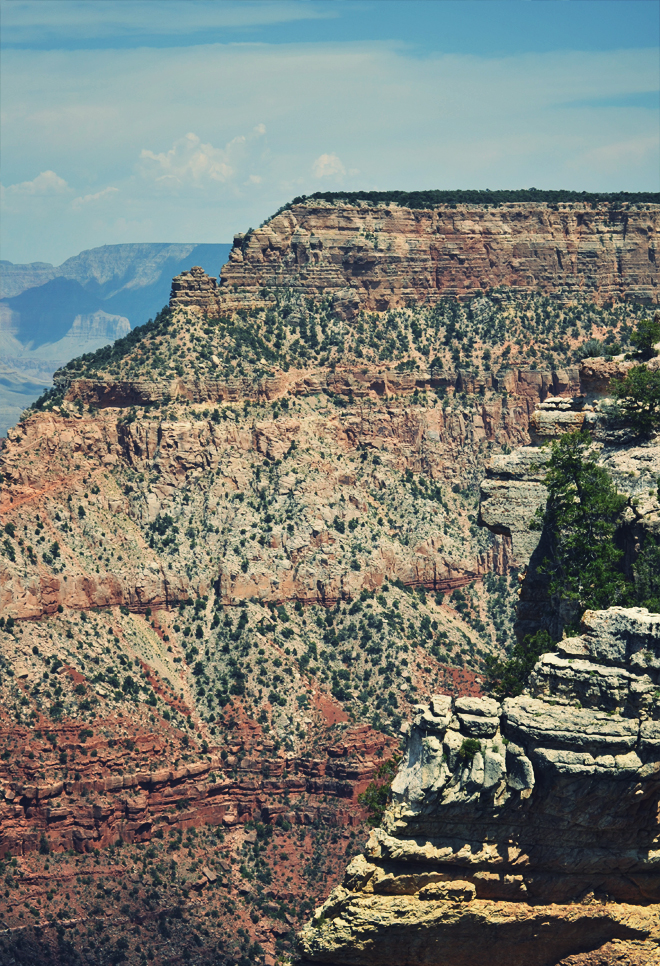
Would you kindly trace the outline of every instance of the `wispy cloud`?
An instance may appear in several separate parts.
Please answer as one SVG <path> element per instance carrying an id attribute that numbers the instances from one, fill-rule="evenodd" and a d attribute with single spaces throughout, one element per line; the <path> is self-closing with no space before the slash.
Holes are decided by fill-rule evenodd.
<path id="1" fill-rule="evenodd" d="M 74 208 L 79 208 L 90 203 L 96 202 L 100 200 L 105 199 L 119 192 L 118 188 L 110 186 L 98 192 L 89 194 L 75 198 L 72 203 Z"/>
<path id="2" fill-rule="evenodd" d="M 92 0 L 59 0 L 47 3 L 42 0 L 12 0 L 3 5 L 3 44 L 35 46 L 47 44 L 68 46 L 72 40 L 89 40 L 125 37 L 146 38 L 170 36 L 176 39 L 224 28 L 241 28 L 291 23 L 297 21 L 329 19 L 335 14 L 328 5 L 290 0 L 175 0 L 157 3 L 152 0 Z"/>

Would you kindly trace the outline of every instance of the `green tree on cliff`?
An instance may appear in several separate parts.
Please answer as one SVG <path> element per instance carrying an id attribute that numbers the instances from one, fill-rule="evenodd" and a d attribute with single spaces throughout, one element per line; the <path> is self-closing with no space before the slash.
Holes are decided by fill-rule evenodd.
<path id="1" fill-rule="evenodd" d="M 536 512 L 534 527 L 545 531 L 549 544 L 549 553 L 544 559 L 541 570 L 550 576 L 549 592 L 562 599 L 576 601 L 582 613 L 585 609 L 600 609 L 627 602 L 631 588 L 620 568 L 624 550 L 616 546 L 615 537 L 619 516 L 627 500 L 618 493 L 613 482 L 604 468 L 598 465 L 593 456 L 591 438 L 587 432 L 578 431 L 566 434 L 553 443 L 544 484 L 549 492 L 546 507 Z"/>
<path id="2" fill-rule="evenodd" d="M 390 798 L 392 783 L 401 757 L 395 755 L 377 767 L 374 779 L 358 797 L 358 803 L 368 811 L 368 823 L 373 826 L 379 826 Z"/>
<path id="3" fill-rule="evenodd" d="M 637 356 L 645 360 L 651 359 L 659 354 L 655 348 L 656 344 L 660 343 L 660 313 L 656 312 L 652 320 L 647 318 L 639 320 L 634 330 L 630 336 L 630 341 L 635 347 L 637 351 Z"/>
<path id="4" fill-rule="evenodd" d="M 612 381 L 612 391 L 617 401 L 614 411 L 615 418 L 632 429 L 633 433 L 640 436 L 650 436 L 660 429 L 660 370 L 652 370 L 643 364 L 631 368 L 623 380 Z"/>
<path id="5" fill-rule="evenodd" d="M 490 690 L 499 697 L 513 697 L 521 694 L 526 685 L 530 673 L 541 655 L 555 649 L 555 643 L 547 630 L 539 630 L 535 634 L 526 636 L 523 641 L 515 644 L 508 659 L 502 660 L 488 654 L 485 659 L 485 675 Z"/>

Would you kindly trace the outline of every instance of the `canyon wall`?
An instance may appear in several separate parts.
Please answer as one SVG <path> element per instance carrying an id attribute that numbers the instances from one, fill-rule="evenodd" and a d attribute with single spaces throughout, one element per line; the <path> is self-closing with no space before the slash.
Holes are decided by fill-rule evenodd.
<path id="1" fill-rule="evenodd" d="M 540 657 L 521 696 L 503 700 L 435 695 L 429 705 L 419 705 L 407 743 L 406 757 L 392 785 L 392 802 L 363 852 L 348 866 L 345 877 L 298 938 L 303 962 L 380 966 L 481 966 L 485 947 L 494 966 L 639 966 L 660 962 L 660 868 L 657 851 L 660 766 L 660 615 L 641 608 L 613 607 L 583 614 L 580 636 L 562 637 L 563 625 L 577 616 L 569 604 L 550 597 L 544 568 L 545 536 L 530 524 L 548 496 L 544 481 L 549 451 L 536 445 L 492 457 L 481 485 L 480 522 L 510 541 L 510 556 L 524 570 L 515 628 L 519 640 L 544 626 L 558 642 L 555 651 Z M 660 448 L 657 440 L 632 441 L 607 418 L 611 381 L 633 365 L 619 356 L 616 360 L 588 359 L 582 364 L 579 396 L 545 397 L 530 417 L 530 432 L 537 444 L 586 426 L 590 429 L 597 458 L 627 498 L 618 539 L 626 544 L 631 561 L 648 535 L 660 533 Z"/>
<path id="2" fill-rule="evenodd" d="M 288 287 L 310 297 L 331 297 L 336 311 L 349 319 L 361 309 L 379 311 L 411 305 L 432 305 L 444 297 L 470 298 L 494 287 L 539 292 L 567 301 L 583 294 L 596 302 L 627 300 L 658 303 L 659 273 L 656 251 L 660 206 L 651 204 L 614 210 L 604 204 L 593 206 L 577 203 L 557 205 L 516 203 L 492 207 L 459 205 L 417 211 L 392 204 L 356 204 L 307 200 L 287 208 L 258 229 L 236 236 L 229 258 L 222 270 L 217 303 L 219 311 L 268 297 L 268 289 Z M 195 296 L 207 305 L 216 293 L 212 285 L 201 289 L 199 280 L 186 273 L 174 280 L 171 305 L 195 305 Z"/>
<path id="3" fill-rule="evenodd" d="M 121 842 L 123 873 L 157 961 L 178 956 L 192 944 L 187 924 L 170 949 L 171 912 L 200 921 L 198 943 L 215 963 L 221 941 L 263 941 L 269 966 L 296 922 L 292 909 L 266 900 L 294 902 L 301 922 L 357 848 L 365 814 L 356 797 L 397 746 L 399 728 L 439 691 L 474 700 L 482 691 L 483 660 L 510 642 L 517 576 L 531 549 L 524 509 L 512 520 L 510 496 L 495 483 L 515 484 L 515 469 L 491 460 L 493 500 L 480 511 L 496 535 L 478 526 L 478 488 L 488 461 L 547 435 L 548 425 L 577 425 L 588 420 L 575 367 L 582 338 L 623 337 L 643 310 L 632 303 L 597 313 L 587 300 L 656 300 L 654 207 L 611 212 L 588 206 L 412 209 L 307 203 L 283 211 L 263 229 L 238 238 L 220 284 L 196 267 L 173 279 L 171 312 L 91 358 L 75 360 L 56 376 L 56 388 L 10 432 L 1 454 L 0 622 L 0 843 L 16 886 L 4 917 L 18 937 L 62 922 L 84 923 L 99 905 L 81 886 L 73 900 L 57 886 L 84 869 L 113 868 Z M 505 761 L 497 792 L 514 838 L 529 806 L 526 758 L 541 782 L 534 743 L 521 732 L 521 755 L 489 749 Z M 479 733 L 479 707 L 503 740 L 522 711 L 455 703 L 447 729 L 452 775 L 463 760 L 455 736 Z M 138 927 L 121 889 L 104 891 L 103 908 L 115 908 L 114 936 L 122 941 Z M 594 927 L 594 934 L 647 945 L 646 919 L 630 939 L 634 912 L 619 929 Z M 517 888 L 516 856 L 507 854 L 492 896 Z M 445 296 L 465 297 L 496 287 L 496 298 L 422 312 Z M 443 877 L 452 900 L 468 899 L 475 884 L 464 869 L 460 886 Z M 408 305 L 411 311 L 348 322 L 358 311 Z M 574 895 L 563 881 L 553 890 L 539 879 L 543 902 Z M 618 881 L 616 896 L 638 910 L 639 891 Z M 42 883 L 41 908 L 18 880 Z M 234 950 L 226 963 L 261 962 L 256 954 Z M 82 934 L 71 943 L 93 962 Z M 138 946 L 127 955 L 131 966 L 144 960 Z M 554 306 L 526 293 L 556 295 Z M 546 928 L 523 910 L 532 930 Z M 489 815 L 491 785 L 480 807 Z M 265 912 L 280 917 L 265 929 Z M 550 736 L 541 751 L 558 750 Z"/>
<path id="4" fill-rule="evenodd" d="M 50 850 L 87 852 L 120 842 L 148 842 L 161 829 L 198 827 L 205 824 L 227 828 L 253 821 L 274 822 L 278 817 L 293 825 L 309 825 L 320 820 L 327 826 L 359 826 L 361 812 L 356 798 L 374 775 L 379 760 L 395 745 L 393 740 L 360 725 L 332 735 L 315 750 L 316 757 L 275 754 L 274 743 L 244 718 L 236 724 L 223 758 L 217 753 L 164 765 L 167 748 L 167 729 L 140 734 L 136 741 L 106 740 L 97 733 L 89 739 L 85 730 L 72 724 L 50 726 L 49 740 L 32 739 L 28 730 L 15 729 L 2 736 L 4 746 L 17 741 L 26 752 L 21 776 L 0 776 L 0 858 L 37 851 L 42 836 L 48 836 Z M 29 771 L 28 750 L 56 760 L 56 751 L 76 763 L 76 779 L 45 782 L 36 767 Z"/>
<path id="5" fill-rule="evenodd" d="M 557 653 L 543 655 L 533 671 L 526 694 L 505 700 L 438 697 L 418 707 L 403 765 L 392 785 L 393 801 L 380 828 L 374 831 L 363 854 L 351 862 L 344 878 L 298 939 L 305 962 L 379 966 L 482 966 L 485 953 L 492 966 L 556 966 L 560 964 L 648 964 L 658 962 L 660 934 L 660 867 L 657 848 L 660 763 L 660 616 L 639 608 L 616 608 L 584 614 L 581 636 L 560 642 Z"/>
<path id="6" fill-rule="evenodd" d="M 422 472 L 444 487 L 448 505 L 457 500 L 450 486 L 477 485 L 492 446 L 519 446 L 528 441 L 529 418 L 549 391 L 574 393 L 579 385 L 577 370 L 511 370 L 496 377 L 457 373 L 444 374 L 451 387 L 462 386 L 468 400 L 458 407 L 406 405 L 417 389 L 433 388 L 432 374 L 409 375 L 347 368 L 342 371 L 290 372 L 272 380 L 272 395 L 310 399 L 322 388 L 354 399 L 350 406 L 336 411 L 325 403 L 285 419 L 243 417 L 219 422 L 182 413 L 180 419 L 152 418 L 130 421 L 114 407 L 177 398 L 171 383 L 75 380 L 68 386 L 67 401 L 102 406 L 101 413 L 80 415 L 72 405 L 53 413 L 36 413 L 11 431 L 3 453 L 4 488 L 1 510 L 22 522 L 39 504 L 49 517 L 69 511 L 67 496 L 85 499 L 86 517 L 73 517 L 63 532 L 61 522 L 50 518 L 47 531 L 59 545 L 67 576 L 42 561 L 0 559 L 0 605 L 9 617 L 34 619 L 67 608 L 127 606 L 134 610 L 169 606 L 215 588 L 227 605 L 255 597 L 280 603 L 287 600 L 332 604 L 375 588 L 388 579 L 445 593 L 493 570 L 503 574 L 515 563 L 508 536 L 482 548 L 434 530 L 421 534 L 410 547 L 398 543 L 396 532 L 387 535 L 359 570 L 351 568 L 342 550 L 342 537 L 333 528 L 330 506 L 348 501 L 348 515 L 359 518 L 373 502 L 370 488 L 386 493 L 393 473 Z M 280 460 L 288 455 L 288 473 L 281 485 L 283 498 L 296 501 L 299 532 L 294 537 L 284 528 L 263 547 L 254 546 L 249 573 L 227 555 L 222 535 L 208 532 L 205 546 L 212 559 L 204 562 L 193 552 L 169 559 L 166 569 L 149 541 L 149 528 L 163 515 L 172 513 L 182 487 L 199 486 L 189 506 L 209 499 L 218 512 L 231 512 L 230 498 L 256 487 L 254 460 Z M 216 403 L 226 385 L 182 383 L 181 399 L 195 391 L 198 401 Z M 96 547 L 98 540 L 111 541 L 124 559 L 109 568 Z M 380 466 L 361 481 L 361 454 L 365 449 L 378 455 Z M 249 380 L 236 387 L 237 402 L 256 398 Z M 324 439 L 333 463 L 318 459 L 313 448 Z M 286 567 L 275 558 L 284 549 L 292 562 Z M 313 473 L 307 483 L 293 475 L 309 468 Z"/>

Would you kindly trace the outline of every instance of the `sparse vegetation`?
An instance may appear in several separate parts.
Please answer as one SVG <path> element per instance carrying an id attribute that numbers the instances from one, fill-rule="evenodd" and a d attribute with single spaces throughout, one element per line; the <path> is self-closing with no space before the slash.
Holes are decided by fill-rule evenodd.
<path id="1" fill-rule="evenodd" d="M 369 824 L 376 826 L 380 824 L 391 793 L 391 786 L 400 758 L 396 757 L 382 763 L 377 769 L 375 778 L 358 797 L 359 803 L 369 812 Z"/>

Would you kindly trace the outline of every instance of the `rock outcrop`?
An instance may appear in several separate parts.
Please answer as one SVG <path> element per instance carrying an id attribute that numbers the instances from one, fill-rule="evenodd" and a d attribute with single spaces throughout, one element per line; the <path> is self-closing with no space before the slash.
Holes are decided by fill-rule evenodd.
<path id="1" fill-rule="evenodd" d="M 424 391 L 450 390 L 468 395 L 482 395 L 491 390 L 531 402 L 530 412 L 535 404 L 551 396 L 564 404 L 580 391 L 579 368 L 573 366 L 555 370 L 509 368 L 497 373 L 486 371 L 478 374 L 469 370 L 435 369 L 411 373 L 383 367 L 342 365 L 309 369 L 290 369 L 273 376 L 220 378 L 198 378 L 194 382 L 174 376 L 163 379 L 146 378 L 133 380 L 73 378 L 64 371 L 56 374 L 55 382 L 66 395 L 67 402 L 77 401 L 100 408 L 116 408 L 134 406 L 146 406 L 172 401 L 200 403 L 232 403 L 250 401 L 271 401 L 287 395 L 297 397 L 312 396 L 320 392 L 347 397 L 376 399 L 397 396 L 405 397 Z"/>
<path id="2" fill-rule="evenodd" d="M 28 771 L 24 760 L 21 778 L 0 773 L 0 856 L 28 854 L 38 849 L 41 836 L 47 836 L 50 850 L 87 852 L 120 842 L 146 842 L 172 828 L 208 825 L 229 828 L 260 820 L 272 823 L 278 818 L 293 825 L 359 826 L 361 813 L 356 800 L 394 741 L 363 726 L 357 726 L 317 751 L 316 758 L 273 754 L 273 743 L 248 721 L 234 731 L 231 753 L 222 758 L 218 752 L 173 765 L 162 758 L 167 747 L 166 734 L 144 733 L 131 750 L 94 736 L 91 740 L 75 726 L 55 726 L 49 733 L 59 752 L 78 760 L 78 777 L 74 780 L 45 781 L 36 770 Z M 31 740 L 28 732 L 13 733 L 13 740 L 27 743 L 33 756 L 56 758 L 47 741 Z"/>
<path id="3" fill-rule="evenodd" d="M 216 278 L 209 276 L 201 266 L 193 266 L 190 270 L 182 272 L 180 275 L 173 277 L 170 298 L 170 307 L 185 307 L 194 306 L 206 312 L 213 311 L 217 300 L 217 283 Z"/>
<path id="4" fill-rule="evenodd" d="M 612 211 L 607 205 L 563 204 L 556 210 L 546 204 L 513 203 L 494 208 L 473 205 L 443 206 L 429 210 L 414 210 L 396 205 L 315 201 L 311 199 L 291 206 L 258 229 L 236 236 L 228 262 L 222 269 L 219 297 L 226 306 L 267 299 L 264 289 L 287 286 L 308 296 L 331 296 L 335 311 L 350 319 L 361 309 L 381 311 L 410 304 L 432 304 L 445 297 L 468 298 L 497 287 L 540 292 L 568 300 L 586 292 L 596 301 L 630 299 L 651 303 L 658 302 L 659 278 L 655 249 L 660 220 L 660 206 L 652 205 Z"/>
<path id="5" fill-rule="evenodd" d="M 554 966 L 560 963 L 655 963 L 660 949 L 660 868 L 658 806 L 660 784 L 660 616 L 639 608 L 586 612 L 580 637 L 562 641 L 558 652 L 541 657 L 522 696 L 505 700 L 435 697 L 428 706 L 420 706 L 408 740 L 406 758 L 392 786 L 393 799 L 381 828 L 374 831 L 364 852 L 349 865 L 345 877 L 298 939 L 305 962 L 373 966 L 480 966 L 486 959 L 495 966 Z"/>

